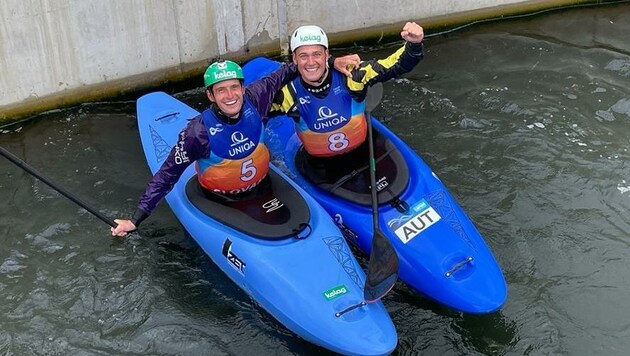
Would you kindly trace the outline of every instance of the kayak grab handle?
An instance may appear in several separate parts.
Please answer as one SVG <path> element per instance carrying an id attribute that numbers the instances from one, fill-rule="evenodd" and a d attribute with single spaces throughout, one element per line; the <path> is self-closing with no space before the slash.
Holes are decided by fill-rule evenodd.
<path id="1" fill-rule="evenodd" d="M 180 112 L 173 112 L 166 114 L 156 118 L 155 121 L 158 121 L 169 118 L 173 116 L 176 116 L 180 114 Z"/>
<path id="2" fill-rule="evenodd" d="M 340 317 L 344 314 L 359 307 L 361 307 L 367 305 L 367 302 L 363 301 L 361 303 L 354 305 L 351 306 L 339 312 L 335 313 L 335 317 Z"/>
<path id="3" fill-rule="evenodd" d="M 298 227 L 299 228 L 293 229 L 294 236 L 298 239 L 304 239 L 311 235 L 312 229 L 311 225 L 307 223 L 300 223 Z M 308 231 L 301 235 L 299 234 L 303 231 Z"/>
<path id="4" fill-rule="evenodd" d="M 460 269 L 467 264 L 473 261 L 473 257 L 471 256 L 469 256 L 464 259 L 464 260 L 457 263 L 448 271 L 445 274 L 446 277 L 451 277 L 456 271 Z"/>

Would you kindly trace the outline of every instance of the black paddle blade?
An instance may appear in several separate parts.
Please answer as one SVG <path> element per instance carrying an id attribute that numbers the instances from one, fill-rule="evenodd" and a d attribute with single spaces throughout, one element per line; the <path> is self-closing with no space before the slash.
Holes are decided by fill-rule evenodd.
<path id="1" fill-rule="evenodd" d="M 367 114 L 366 116 L 369 120 L 369 113 L 377 107 L 381 100 L 383 96 L 383 85 L 379 82 L 368 88 L 366 96 L 366 112 Z"/>
<path id="2" fill-rule="evenodd" d="M 388 239 L 380 230 L 376 230 L 373 237 L 372 246 L 368 267 L 367 278 L 364 289 L 364 298 L 367 303 L 376 302 L 387 294 L 394 286 L 398 276 L 399 262 L 398 257 L 393 247 Z"/>

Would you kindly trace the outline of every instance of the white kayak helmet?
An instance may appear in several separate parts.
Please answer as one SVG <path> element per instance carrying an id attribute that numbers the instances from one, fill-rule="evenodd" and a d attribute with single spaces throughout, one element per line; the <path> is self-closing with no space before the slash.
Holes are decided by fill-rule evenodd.
<path id="1" fill-rule="evenodd" d="M 298 47 L 308 45 L 323 45 L 327 50 L 328 46 L 328 39 L 326 34 L 319 26 L 313 25 L 306 25 L 300 27 L 296 29 L 291 37 L 290 48 L 293 53 Z"/>

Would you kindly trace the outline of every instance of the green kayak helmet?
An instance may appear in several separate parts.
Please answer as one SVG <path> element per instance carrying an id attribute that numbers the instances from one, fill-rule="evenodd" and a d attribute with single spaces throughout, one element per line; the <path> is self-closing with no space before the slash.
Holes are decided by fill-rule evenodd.
<path id="1" fill-rule="evenodd" d="M 239 65 L 232 61 L 228 60 L 213 62 L 207 69 L 204 74 L 204 83 L 206 88 L 208 88 L 216 83 L 230 79 L 239 79 L 243 81 L 244 77 L 242 69 Z"/>
<path id="2" fill-rule="evenodd" d="M 319 26 L 311 25 L 306 25 L 298 28 L 294 31 L 291 37 L 290 44 L 290 48 L 293 53 L 297 48 L 302 46 L 309 45 L 323 45 L 327 50 L 328 46 L 328 39 L 326 34 Z"/>

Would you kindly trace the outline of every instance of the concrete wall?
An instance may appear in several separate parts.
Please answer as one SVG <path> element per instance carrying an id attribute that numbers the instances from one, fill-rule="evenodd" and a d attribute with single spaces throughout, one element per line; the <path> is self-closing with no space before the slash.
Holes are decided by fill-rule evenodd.
<path id="1" fill-rule="evenodd" d="M 39 112 L 55 108 L 108 97 L 135 90 L 159 85 L 167 81 L 199 76 L 212 59 L 220 56 L 240 60 L 259 55 L 277 55 L 287 50 L 289 34 L 300 24 L 318 24 L 327 31 L 333 45 L 348 41 L 395 33 L 406 20 L 415 20 L 427 29 L 437 26 L 453 26 L 478 19 L 522 13 L 570 4 L 602 1 L 538 0 L 534 1 L 504 0 L 320 0 L 313 1 L 289 0 L 1 0 L 0 5 L 0 125 Z"/>

